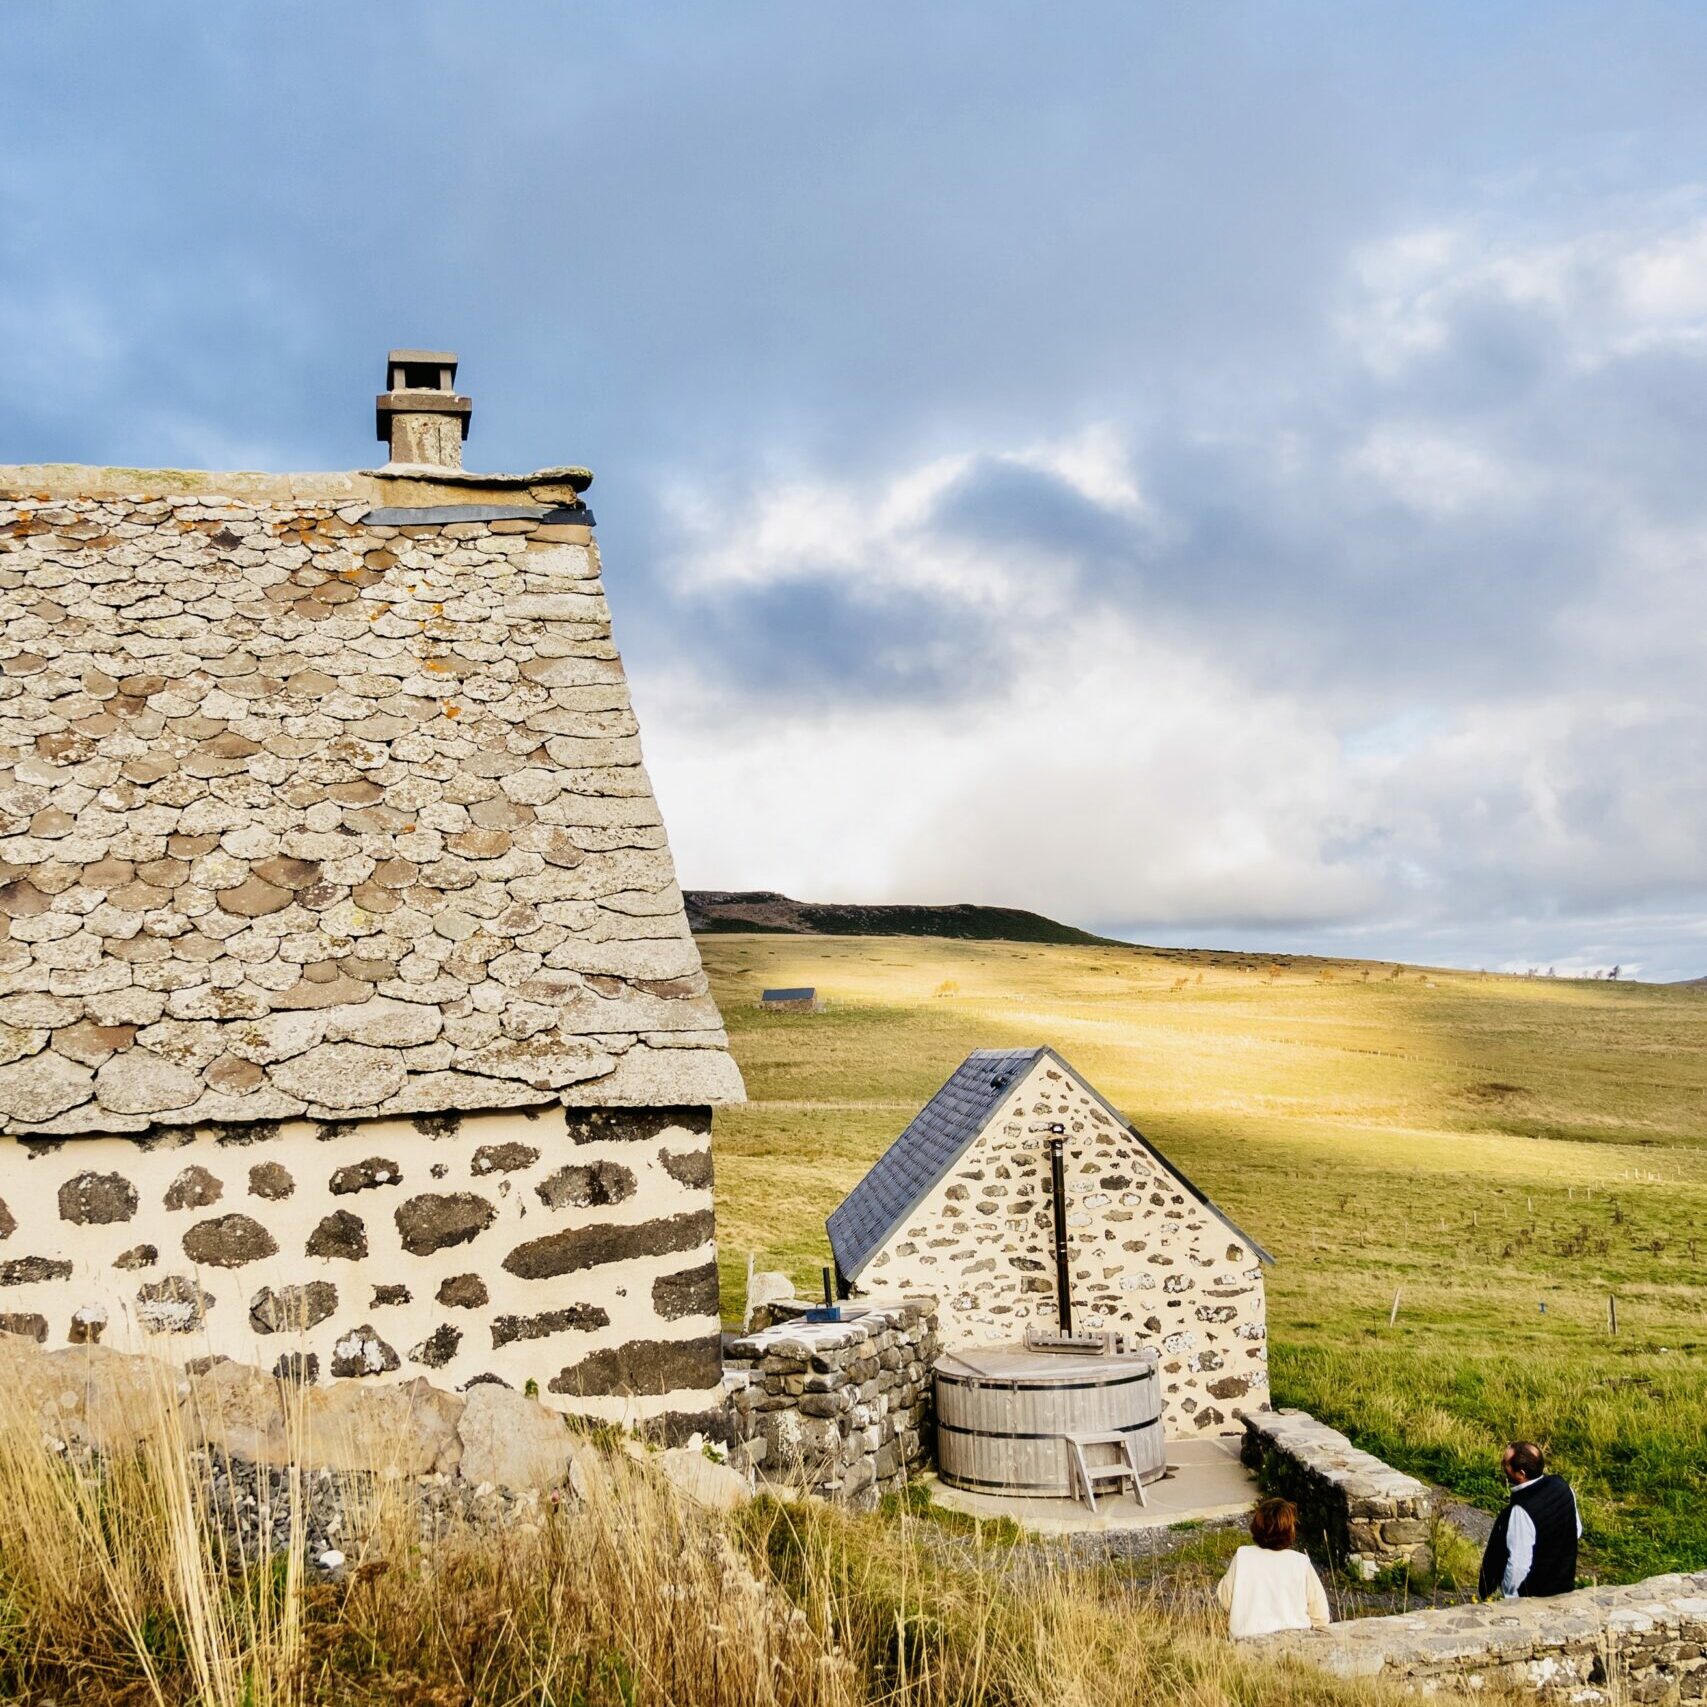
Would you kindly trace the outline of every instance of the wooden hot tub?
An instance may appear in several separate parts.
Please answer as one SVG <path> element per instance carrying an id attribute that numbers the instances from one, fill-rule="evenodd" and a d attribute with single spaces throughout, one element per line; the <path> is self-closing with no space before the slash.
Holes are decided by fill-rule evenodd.
<path id="1" fill-rule="evenodd" d="M 966 1348 L 944 1354 L 934 1367 L 938 1469 L 942 1482 L 958 1488 L 1020 1496 L 1073 1498 L 1065 1436 L 1117 1432 L 1130 1437 L 1143 1482 L 1159 1479 L 1166 1469 L 1156 1353 L 1148 1350 L 1126 1355 L 1078 1355 L 1013 1348 Z"/>

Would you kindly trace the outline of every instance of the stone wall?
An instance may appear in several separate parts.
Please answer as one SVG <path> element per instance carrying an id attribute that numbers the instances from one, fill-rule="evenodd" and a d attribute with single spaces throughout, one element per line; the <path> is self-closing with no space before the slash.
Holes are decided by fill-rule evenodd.
<path id="1" fill-rule="evenodd" d="M 783 1319 L 734 1341 L 726 1368 L 744 1378 L 731 1395 L 736 1432 L 745 1460 L 773 1479 L 802 1481 L 814 1494 L 864 1508 L 874 1506 L 882 1493 L 897 1489 L 932 1456 L 931 1372 L 938 1351 L 936 1314 L 921 1304 L 871 1310 L 838 1324 Z M 776 1305 L 771 1312 L 787 1316 L 793 1306 Z"/>
<path id="2" fill-rule="evenodd" d="M 1057 1317 L 1048 1126 L 1064 1125 L 1074 1323 L 1081 1331 L 1137 1326 L 1160 1353 L 1165 1422 L 1174 1435 L 1211 1429 L 1269 1402 L 1262 1265 L 1247 1240 L 1181 1181 L 1075 1077 L 1046 1056 L 1016 1085 L 980 1136 L 859 1275 L 856 1292 L 877 1302 L 929 1294 L 937 1301 L 944 1345 L 1015 1342 L 1031 1323 L 1053 1328 Z"/>
<path id="3" fill-rule="evenodd" d="M 497 1380 L 566 1411 L 622 1422 L 674 1417 L 676 1430 L 699 1426 L 721 1400 L 709 1110 L 702 1108 L 586 1110 L 541 1109 L 330 1123 L 293 1122 L 179 1130 L 148 1138 L 0 1139 L 0 1328 L 51 1346 L 94 1342 L 128 1351 L 160 1343 L 182 1358 L 191 1346 L 287 1373 L 402 1379 L 424 1372 L 457 1389 Z"/>
<path id="4" fill-rule="evenodd" d="M 1324 1539 L 1333 1562 L 1379 1569 L 1398 1564 L 1425 1571 L 1432 1563 L 1433 1501 L 1427 1486 L 1353 1445 L 1345 1436 L 1300 1410 L 1281 1410 L 1246 1416 L 1242 1458 L 1257 1472 L 1264 1488 L 1292 1500 L 1299 1508 L 1301 1541 L 1318 1548 Z"/>
<path id="5" fill-rule="evenodd" d="M 1630 1702 L 1693 1702 L 1707 1700 L 1707 1573 L 1660 1576 L 1629 1585 L 1581 1590 L 1557 1597 L 1425 1610 L 1404 1615 L 1350 1621 L 1320 1632 L 1293 1632 L 1257 1639 L 1247 1646 L 1275 1657 L 1291 1657 L 1346 1677 L 1379 1677 L 1398 1682 L 1423 1695 L 1447 1689 L 1532 1692 L 1541 1699 L 1598 1707 Z"/>

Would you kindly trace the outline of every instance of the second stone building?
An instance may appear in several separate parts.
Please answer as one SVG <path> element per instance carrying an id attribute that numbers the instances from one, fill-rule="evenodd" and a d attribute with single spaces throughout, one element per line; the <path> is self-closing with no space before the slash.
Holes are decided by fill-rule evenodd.
<path id="1" fill-rule="evenodd" d="M 1159 1353 L 1165 1418 L 1172 1435 L 1210 1431 L 1269 1403 L 1263 1268 L 1269 1254 L 1168 1161 L 1126 1118 L 1051 1048 L 972 1053 L 828 1219 L 827 1228 L 843 1293 L 873 1300 L 930 1299 L 939 1311 L 942 1346 L 1020 1343 L 1029 1328 L 1055 1329 L 1062 1315 L 1051 1148 L 1061 1146 L 1062 1219 L 1070 1312 L 1075 1332 L 1126 1330 Z"/>

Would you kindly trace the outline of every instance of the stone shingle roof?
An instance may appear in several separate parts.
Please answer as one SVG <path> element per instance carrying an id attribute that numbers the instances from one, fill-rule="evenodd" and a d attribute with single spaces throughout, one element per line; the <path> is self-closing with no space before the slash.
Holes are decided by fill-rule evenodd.
<path id="1" fill-rule="evenodd" d="M 1269 1252 L 1246 1233 L 1051 1047 L 973 1051 L 827 1219 L 826 1227 L 839 1275 L 850 1283 L 947 1174 L 990 1121 L 1007 1092 L 1044 1056 L 1074 1079 L 1193 1196 L 1250 1245 L 1263 1263 L 1273 1261 Z"/>
<path id="2" fill-rule="evenodd" d="M 1007 1092 L 1045 1052 L 1037 1048 L 1021 1050 L 979 1050 L 972 1052 L 827 1219 L 826 1226 L 838 1270 L 844 1279 L 851 1281 L 904 1219 L 921 1203 L 985 1126 Z"/>
<path id="3" fill-rule="evenodd" d="M 134 1133 L 159 1125 L 467 1110 L 542 1103 L 686 1105 L 738 1100 L 742 1089 L 687 926 L 590 540 L 572 487 L 355 476 L 275 477 L 0 469 L 0 1118 L 10 1134 Z M 441 518 L 484 501 L 532 513 L 476 522 Z M 368 525 L 375 509 L 431 511 L 420 525 Z"/>

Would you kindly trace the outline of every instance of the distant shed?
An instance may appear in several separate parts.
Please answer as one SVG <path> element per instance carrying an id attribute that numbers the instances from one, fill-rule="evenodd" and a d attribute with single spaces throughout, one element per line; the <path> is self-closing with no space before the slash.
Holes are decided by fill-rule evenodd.
<path id="1" fill-rule="evenodd" d="M 768 1009 L 815 1011 L 818 1005 L 815 987 L 765 989 L 761 994 L 760 1005 Z"/>

